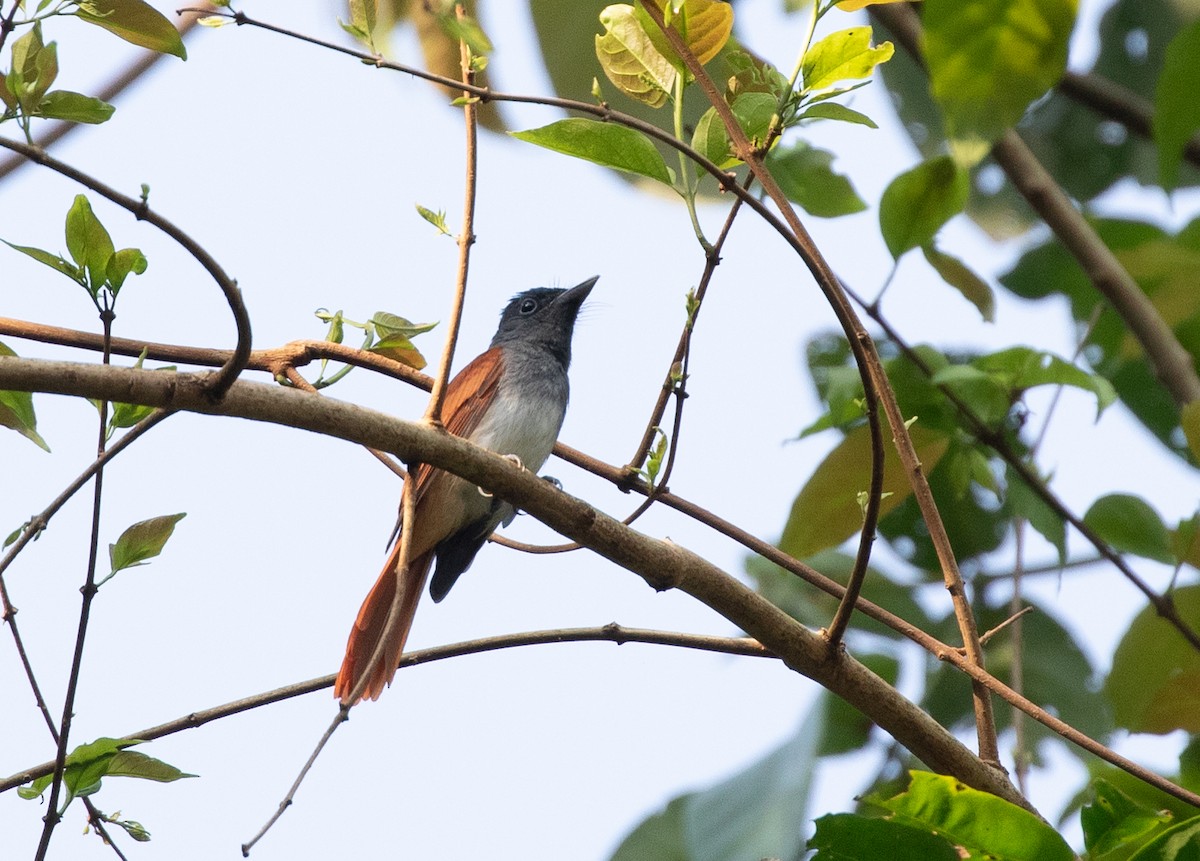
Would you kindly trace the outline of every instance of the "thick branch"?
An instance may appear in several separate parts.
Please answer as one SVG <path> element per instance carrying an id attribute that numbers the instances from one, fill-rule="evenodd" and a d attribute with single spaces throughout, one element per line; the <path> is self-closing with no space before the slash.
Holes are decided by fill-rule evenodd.
<path id="1" fill-rule="evenodd" d="M 721 613 L 799 672 L 852 703 L 930 767 L 1023 806 L 1029 806 L 1003 775 L 986 765 L 939 724 L 847 654 L 828 655 L 823 638 L 803 627 L 780 609 L 698 555 L 680 546 L 641 534 L 495 455 L 456 437 L 351 404 L 265 384 L 237 382 L 219 403 L 206 396 L 202 375 L 7 358 L 0 361 L 0 389 L 29 390 L 92 397 L 284 424 L 389 451 L 406 461 L 421 461 L 454 473 L 506 499 L 563 534 L 638 575 L 655 589 L 679 588 Z"/>

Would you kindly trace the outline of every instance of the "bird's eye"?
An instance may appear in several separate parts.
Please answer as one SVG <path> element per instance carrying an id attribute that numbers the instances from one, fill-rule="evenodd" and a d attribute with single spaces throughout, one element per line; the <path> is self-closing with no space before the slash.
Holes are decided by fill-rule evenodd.
<path id="1" fill-rule="evenodd" d="M 530 314 L 537 310 L 538 304 L 536 300 L 528 297 L 527 299 L 523 300 L 519 308 L 520 313 L 524 315 Z"/>

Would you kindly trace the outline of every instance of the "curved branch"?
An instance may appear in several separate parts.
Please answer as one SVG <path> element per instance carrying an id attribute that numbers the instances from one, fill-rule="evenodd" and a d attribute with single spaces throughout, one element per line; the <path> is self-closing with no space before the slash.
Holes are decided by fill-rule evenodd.
<path id="1" fill-rule="evenodd" d="M 251 328 L 248 313 L 235 280 L 225 273 L 213 256 L 186 233 L 164 217 L 153 211 L 145 199 L 137 200 L 119 192 L 89 175 L 51 156 L 37 147 L 0 137 L 0 147 L 16 152 L 31 161 L 55 171 L 93 191 L 127 210 L 139 220 L 147 221 L 172 238 L 193 256 L 218 284 L 232 313 L 236 327 L 237 341 L 234 351 L 226 363 L 217 371 L 208 384 L 209 396 L 219 400 L 245 367 L 251 351 Z"/>
<path id="2" fill-rule="evenodd" d="M 625 627 L 614 622 L 600 627 L 547 630 L 501 635 L 408 652 L 402 656 L 398 669 L 404 669 L 451 658 L 532 645 L 583 642 L 641 643 L 672 646 L 689 649 L 745 656 L 775 658 L 754 639 L 721 637 Z M 128 734 L 121 738 L 149 741 L 201 726 L 220 719 L 299 696 L 330 688 L 336 677 L 334 673 L 302 682 L 296 683 L 186 715 L 168 722 Z M 54 763 L 46 762 L 0 780 L 0 794 L 51 772 Z"/>
<path id="3" fill-rule="evenodd" d="M 0 388 L 90 396 L 282 424 L 389 451 L 406 460 L 416 460 L 453 473 L 504 498 L 556 530 L 639 576 L 655 589 L 678 588 L 711 607 L 759 641 L 789 666 L 847 700 L 933 769 L 950 774 L 969 785 L 1026 807 L 1027 803 L 998 770 L 986 764 L 922 710 L 846 653 L 828 654 L 824 638 L 809 631 L 776 606 L 700 556 L 683 547 L 639 533 L 494 454 L 451 435 L 354 405 L 265 384 L 238 381 L 218 403 L 209 398 L 201 375 L 9 358 L 0 360 Z"/>

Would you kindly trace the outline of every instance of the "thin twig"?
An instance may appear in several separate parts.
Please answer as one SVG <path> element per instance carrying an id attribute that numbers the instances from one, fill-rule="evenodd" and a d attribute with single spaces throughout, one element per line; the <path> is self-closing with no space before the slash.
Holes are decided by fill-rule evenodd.
<path id="1" fill-rule="evenodd" d="M 0 137 L 0 146 L 20 154 L 27 159 L 52 170 L 90 189 L 133 214 L 137 219 L 146 221 L 158 228 L 187 250 L 213 278 L 221 290 L 233 316 L 237 334 L 237 344 L 230 358 L 213 376 L 209 384 L 210 396 L 218 400 L 245 367 L 251 351 L 251 329 L 250 320 L 238 285 L 222 268 L 213 256 L 202 246 L 174 224 L 151 209 L 147 201 L 134 199 L 101 182 L 97 179 L 53 157 L 36 147 Z"/>
<path id="2" fill-rule="evenodd" d="M 93 600 L 97 592 L 96 573 L 100 543 L 101 511 L 104 472 L 102 463 L 95 471 L 93 485 L 93 497 L 88 557 L 75 645 L 56 742 L 57 746 L 55 766 L 43 829 L 34 861 L 44 861 L 52 835 L 61 818 L 58 801 L 62 788 L 71 727 L 75 712 L 75 701 L 81 674 L 85 643 Z M 99 405 L 97 460 L 104 456 L 107 444 L 109 400 L 101 399 Z M 114 316 L 105 294 L 101 294 L 103 299 L 100 316 L 102 322 L 105 341 L 102 364 L 109 367 L 111 355 L 107 347 Z"/>
<path id="3" fill-rule="evenodd" d="M 0 22 L 0 50 L 2 50 L 7 40 L 8 36 L 14 28 L 14 23 L 16 15 L 22 5 L 22 0 L 13 0 L 13 5 L 9 12 Z"/>
<path id="4" fill-rule="evenodd" d="M 602 626 L 546 630 L 499 635 L 412 651 L 403 655 L 398 666 L 401 670 L 448 659 L 521 647 L 552 644 L 586 642 L 609 642 L 619 645 L 637 643 L 677 647 L 692 650 L 751 657 L 774 658 L 761 644 L 749 637 L 726 637 L 626 627 L 613 622 Z M 150 741 L 202 726 L 221 719 L 332 687 L 336 674 L 330 674 L 302 682 L 295 683 L 204 710 L 193 711 L 176 719 L 128 734 L 121 738 Z M 28 783 L 52 771 L 54 762 L 46 762 L 0 780 L 0 794 Z"/>
<path id="5" fill-rule="evenodd" d="M 112 102 L 124 91 L 139 80 L 161 60 L 171 55 L 157 51 L 147 50 L 92 95 L 104 102 Z M 34 145 L 41 149 L 48 149 L 73 131 L 88 127 L 83 124 L 64 120 L 57 120 L 42 124 L 40 133 L 34 137 Z M 24 157 L 11 156 L 0 162 L 0 182 L 28 162 Z M 175 25 L 184 40 L 196 25 L 198 18 L 192 18 Z M 0 49 L 4 46 L 3 34 L 0 32 Z M 205 11 L 211 12 L 214 7 Z"/>

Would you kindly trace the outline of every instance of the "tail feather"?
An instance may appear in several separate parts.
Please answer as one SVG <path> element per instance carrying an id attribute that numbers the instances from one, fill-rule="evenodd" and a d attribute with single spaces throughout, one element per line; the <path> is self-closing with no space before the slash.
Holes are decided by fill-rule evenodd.
<path id="1" fill-rule="evenodd" d="M 363 603 L 349 637 L 345 657 L 334 686 L 335 694 L 345 705 L 356 684 L 365 673 L 370 678 L 361 697 L 376 700 L 390 683 L 397 669 L 433 557 L 432 550 L 410 561 L 404 581 L 401 585 L 403 592 L 397 620 L 386 642 L 383 654 L 377 666 L 368 668 L 367 663 L 384 634 L 387 617 L 396 593 L 397 585 L 398 542 L 385 567 Z"/>

